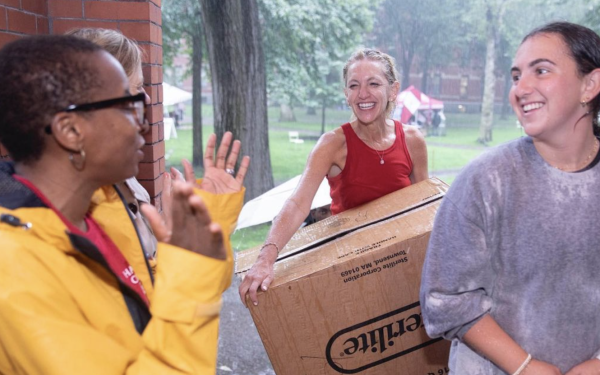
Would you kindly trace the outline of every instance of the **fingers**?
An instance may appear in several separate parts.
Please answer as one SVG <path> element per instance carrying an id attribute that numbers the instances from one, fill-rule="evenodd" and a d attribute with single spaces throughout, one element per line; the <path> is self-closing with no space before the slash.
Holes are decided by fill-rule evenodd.
<path id="1" fill-rule="evenodd" d="M 196 180 L 195 175 L 195 173 L 192 165 L 188 160 L 184 159 L 182 159 L 182 163 L 184 170 L 185 181 L 194 184 Z"/>
<path id="2" fill-rule="evenodd" d="M 196 219 L 199 224 L 209 226 L 211 222 L 210 216 L 205 205 L 200 196 L 196 195 L 190 195 L 188 201 L 189 205 L 193 213 L 197 214 Z"/>
<path id="3" fill-rule="evenodd" d="M 215 135 L 214 133 L 209 136 L 206 147 L 204 159 L 204 168 L 207 169 L 214 166 L 215 165 L 214 160 L 214 155 L 216 144 L 216 133 Z"/>
<path id="4" fill-rule="evenodd" d="M 247 300 L 247 295 L 249 297 L 252 303 L 256 306 L 258 305 L 257 290 L 260 284 L 261 283 L 252 276 L 253 275 L 247 274 L 239 288 L 239 292 L 240 298 L 242 302 L 246 308 L 248 307 Z"/>
<path id="5" fill-rule="evenodd" d="M 260 284 L 258 281 L 254 281 L 250 287 L 248 291 L 248 295 L 253 305 L 257 306 L 258 304 L 258 302 L 257 291 Z"/>
<path id="6" fill-rule="evenodd" d="M 225 166 L 226 171 L 228 169 L 232 170 L 234 169 L 237 162 L 238 156 L 240 152 L 241 146 L 241 142 L 238 140 L 234 140 L 232 148 L 231 146 L 231 151 L 228 157 Z M 220 146 L 223 146 L 223 142 L 222 145 Z"/>
<path id="7" fill-rule="evenodd" d="M 263 281 L 261 285 L 261 289 L 264 291 L 267 291 L 268 289 L 268 288 L 273 280 L 273 277 L 271 276 L 267 276 L 264 281 Z"/>
<path id="8" fill-rule="evenodd" d="M 186 248 L 184 238 L 180 237 L 186 237 L 186 233 L 180 233 L 185 230 L 187 218 L 192 214 L 192 208 L 188 202 L 189 197 L 193 194 L 193 189 L 190 184 L 180 181 L 172 181 L 172 201 L 171 205 L 172 217 L 172 226 L 173 230 L 172 239 L 175 245 Z"/>
<path id="9" fill-rule="evenodd" d="M 266 292 L 274 278 L 273 268 L 264 262 L 258 261 L 250 270 L 240 285 L 239 290 L 239 294 L 242 302 L 247 308 L 247 296 L 255 306 L 258 305 L 258 289 L 260 288 Z"/>
<path id="10" fill-rule="evenodd" d="M 227 258 L 227 252 L 225 247 L 223 234 L 220 225 L 216 222 L 211 223 L 209 228 L 212 235 L 212 241 L 213 246 L 216 251 L 213 257 L 217 259 L 224 260 Z"/>
<path id="11" fill-rule="evenodd" d="M 215 166 L 220 169 L 224 169 L 226 168 L 225 164 L 225 160 L 230 149 L 231 144 L 233 136 L 230 131 L 224 133 L 222 138 L 221 143 L 218 149 L 216 158 L 217 158 Z M 233 160 L 232 168 L 234 167 L 237 160 L 237 153 L 236 156 Z M 237 152 L 239 154 L 239 145 Z"/>
<path id="12" fill-rule="evenodd" d="M 167 228 L 157 210 L 153 205 L 149 204 L 143 203 L 140 208 L 141 212 L 148 221 L 157 240 L 161 242 L 168 242 L 170 239 L 170 232 Z"/>
<path id="13" fill-rule="evenodd" d="M 175 245 L 201 255 L 224 261 L 227 257 L 227 251 L 224 245 L 223 233 L 219 224 L 212 222 L 206 206 L 201 197 L 193 193 L 193 185 L 187 182 L 173 181 L 173 202 L 172 206 L 173 218 L 173 228 L 170 242 Z"/>
<path id="14" fill-rule="evenodd" d="M 171 175 L 167 173 L 163 173 L 163 187 L 161 196 L 162 208 L 162 216 L 164 220 L 167 231 L 170 232 L 172 227 L 172 182 Z"/>
<path id="15" fill-rule="evenodd" d="M 184 175 L 177 169 L 173 167 L 171 167 L 170 170 L 170 175 L 172 179 L 172 180 L 185 181 Z M 184 159 L 183 161 L 182 159 L 182 165 L 184 164 L 184 160 L 186 162 L 188 161 Z"/>
<path id="16" fill-rule="evenodd" d="M 246 297 L 245 299 L 245 297 L 248 290 L 247 286 L 247 276 L 246 276 L 240 285 L 238 291 L 241 301 L 247 309 Z"/>
<path id="17" fill-rule="evenodd" d="M 243 185 L 243 182 L 250 164 L 250 157 L 248 156 L 244 156 L 241 163 L 236 176 L 236 181 L 241 185 L 239 186 Z"/>

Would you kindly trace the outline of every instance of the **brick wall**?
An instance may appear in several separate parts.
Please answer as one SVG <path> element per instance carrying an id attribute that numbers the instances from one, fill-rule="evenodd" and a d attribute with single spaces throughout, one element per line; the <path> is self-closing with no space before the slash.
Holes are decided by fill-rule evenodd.
<path id="1" fill-rule="evenodd" d="M 46 0 L 0 0 L 0 47 L 22 36 L 26 35 L 49 34 L 48 5 Z M 6 150 L 0 144 L 0 160 L 8 158 Z"/>
<path id="2" fill-rule="evenodd" d="M 48 34 L 61 34 L 73 28 L 82 27 L 100 27 L 120 30 L 126 36 L 136 40 L 144 51 L 143 70 L 145 88 L 152 100 L 152 105 L 149 109 L 149 120 L 151 124 L 151 131 L 145 136 L 146 142 L 144 149 L 145 156 L 140 165 L 140 171 L 137 177 L 153 199 L 156 205 L 161 209 L 162 175 L 165 169 L 163 130 L 162 87 L 163 74 L 162 67 L 162 49 L 161 0 L 122 0 L 118 1 L 96 0 L 0 0 L 0 48 L 10 41 L 25 35 Z M 6 157 L 6 150 L 0 144 L 0 156 Z"/>

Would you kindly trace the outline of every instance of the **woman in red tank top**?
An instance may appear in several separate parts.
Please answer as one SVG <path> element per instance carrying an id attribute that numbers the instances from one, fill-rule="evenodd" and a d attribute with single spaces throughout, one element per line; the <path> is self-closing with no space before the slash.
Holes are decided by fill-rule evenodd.
<path id="1" fill-rule="evenodd" d="M 266 291 L 273 279 L 273 266 L 279 252 L 287 243 L 309 213 L 312 201 L 322 180 L 326 177 L 330 183 L 332 201 L 331 210 L 335 214 L 370 201 L 412 184 L 428 178 L 426 145 L 423 137 L 417 128 L 401 124 L 388 118 L 393 109 L 399 86 L 393 58 L 374 49 L 361 49 L 352 55 L 343 69 L 344 90 L 347 102 L 353 112 L 353 120 L 330 132 L 323 134 L 309 156 L 306 168 L 296 189 L 275 219 L 258 258 L 238 289 L 244 304 L 247 292 L 253 304 L 257 304 L 257 289 L 261 288 Z"/>

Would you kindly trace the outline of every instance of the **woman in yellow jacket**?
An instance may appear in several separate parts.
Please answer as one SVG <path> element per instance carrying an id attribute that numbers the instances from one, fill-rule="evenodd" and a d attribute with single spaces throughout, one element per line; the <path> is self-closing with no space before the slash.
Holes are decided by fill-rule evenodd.
<path id="1" fill-rule="evenodd" d="M 205 205 L 189 183 L 175 182 L 173 187 L 172 232 L 155 224 L 161 219 L 154 210 L 146 210 L 159 241 L 157 273 L 154 283 L 133 223 L 120 196 L 111 185 L 136 174 L 144 141 L 140 134 L 144 127 L 144 95 L 130 95 L 127 78 L 118 62 L 95 44 L 74 37 L 41 36 L 17 40 L 0 49 L 0 139 L 15 163 L 0 165 L 0 374 L 211 374 L 215 372 L 218 319 L 222 293 L 231 280 L 231 254 L 224 248 L 221 228 L 211 221 Z M 242 201 L 242 194 L 232 194 L 222 198 L 227 211 L 214 210 L 233 223 Z"/>
<path id="2" fill-rule="evenodd" d="M 221 225 L 226 243 L 226 248 L 230 251 L 229 234 L 234 231 L 237 218 L 240 208 L 236 205 L 229 209 L 230 193 L 239 196 L 250 158 L 246 156 L 242 159 L 238 173 L 234 176 L 234 169 L 241 146 L 240 140 L 232 142 L 232 135 L 229 131 L 223 135 L 221 144 L 216 154 L 217 158 L 215 163 L 216 135 L 211 135 L 207 142 L 204 163 L 204 179 L 196 179 L 190 162 L 182 161 L 185 171 L 185 178 L 188 182 L 195 182 L 213 220 Z M 116 30 L 99 28 L 80 28 L 71 30 L 67 34 L 91 41 L 103 48 L 120 62 L 128 78 L 130 95 L 144 94 L 148 105 L 151 101 L 144 88 L 144 79 L 142 71 L 143 53 L 137 43 Z M 135 177 L 131 177 L 126 180 L 116 184 L 117 190 L 121 193 L 136 224 L 141 242 L 148 257 L 153 265 L 156 254 L 156 239 L 148 222 L 141 213 L 140 206 L 144 203 L 150 203 L 150 198 L 148 193 Z M 185 179 L 182 175 L 175 168 L 171 168 L 172 174 L 163 174 L 163 184 L 162 205 L 164 212 L 169 211 L 170 201 L 171 179 Z M 233 222 L 227 217 L 221 219 L 223 210 L 229 211 L 236 208 L 235 217 Z M 231 149 L 229 157 L 226 156 Z"/>

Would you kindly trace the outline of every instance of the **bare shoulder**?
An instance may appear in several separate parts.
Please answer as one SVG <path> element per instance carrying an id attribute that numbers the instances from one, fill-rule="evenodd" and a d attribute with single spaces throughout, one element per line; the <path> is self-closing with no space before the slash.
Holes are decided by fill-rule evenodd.
<path id="1" fill-rule="evenodd" d="M 345 146 L 346 140 L 341 126 L 331 131 L 324 133 L 319 139 L 315 147 L 315 151 L 318 150 L 323 150 L 327 152 L 331 152 L 336 151 Z"/>
<path id="2" fill-rule="evenodd" d="M 417 126 L 412 125 L 402 124 L 404 132 L 407 138 L 407 140 L 410 138 L 417 138 L 424 141 L 424 137 L 423 135 Z"/>
<path id="3" fill-rule="evenodd" d="M 405 135 L 406 141 L 408 147 L 425 147 L 425 138 L 422 133 L 417 126 L 402 124 Z"/>

